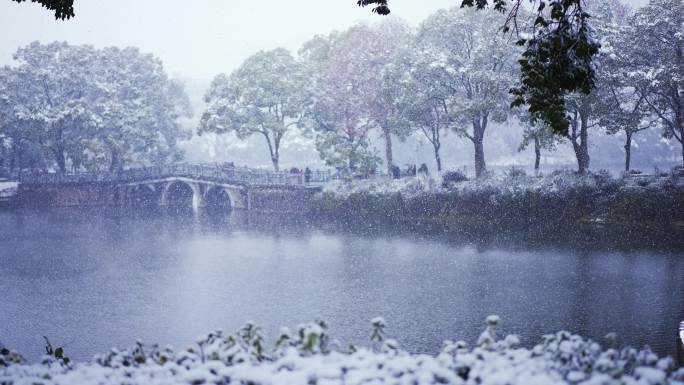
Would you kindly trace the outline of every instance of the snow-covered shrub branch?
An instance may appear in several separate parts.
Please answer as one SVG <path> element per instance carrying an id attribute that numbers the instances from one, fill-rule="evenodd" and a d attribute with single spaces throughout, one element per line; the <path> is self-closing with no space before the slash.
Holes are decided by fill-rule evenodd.
<path id="1" fill-rule="evenodd" d="M 384 337 L 384 319 L 373 319 L 373 341 L 380 345 L 373 348 L 354 346 L 344 351 L 330 344 L 325 323 L 319 322 L 301 325 L 293 335 L 286 328 L 273 349 L 264 352 L 260 331 L 256 325 L 248 324 L 234 335 L 227 335 L 219 331 L 200 337 L 195 346 L 180 351 L 137 343 L 132 349 L 116 350 L 95 357 L 93 361 L 62 366 L 48 360 L 41 364 L 27 364 L 20 360 L 6 360 L 10 353 L 5 348 L 0 353 L 0 383 L 8 385 L 21 384 L 248 384 L 256 385 L 303 384 L 412 384 L 416 385 L 431 384 L 606 384 L 681 385 L 684 381 L 684 368 L 677 369 L 672 357 L 660 358 L 647 348 L 640 350 L 629 348 L 603 348 L 596 342 L 564 331 L 543 336 L 539 344 L 530 349 L 520 347 L 518 336 L 509 336 L 497 341 L 495 330 L 500 321 L 496 315 L 486 319 L 487 327 L 473 348 L 463 341 L 445 341 L 442 350 L 435 355 L 412 354 L 399 348 L 397 341 Z"/>

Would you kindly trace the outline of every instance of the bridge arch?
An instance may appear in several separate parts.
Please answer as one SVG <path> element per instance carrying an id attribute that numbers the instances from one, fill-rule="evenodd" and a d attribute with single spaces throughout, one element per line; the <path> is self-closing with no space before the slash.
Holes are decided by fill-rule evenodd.
<path id="1" fill-rule="evenodd" d="M 204 196 L 204 206 L 208 208 L 223 211 L 228 211 L 232 210 L 235 204 L 231 196 L 229 189 L 223 186 L 217 186 L 209 186 Z"/>
<path id="2" fill-rule="evenodd" d="M 189 208 L 197 211 L 201 204 L 202 195 L 198 184 L 181 180 L 174 180 L 168 182 L 163 188 L 160 205 L 177 208 Z"/>
<path id="3" fill-rule="evenodd" d="M 157 206 L 159 199 L 158 194 L 153 185 L 145 184 L 141 184 L 132 187 L 129 194 L 130 200 L 131 205 L 135 207 L 143 207 L 148 208 L 152 207 Z"/>

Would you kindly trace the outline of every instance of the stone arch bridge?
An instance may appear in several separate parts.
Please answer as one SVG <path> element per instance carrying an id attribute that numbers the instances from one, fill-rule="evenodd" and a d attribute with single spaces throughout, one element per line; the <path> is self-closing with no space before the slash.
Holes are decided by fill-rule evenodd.
<path id="1" fill-rule="evenodd" d="M 312 194 L 320 190 L 322 184 L 330 180 L 330 173 L 326 171 L 313 171 L 307 176 L 301 173 L 278 172 L 216 164 L 212 165 L 177 164 L 168 166 L 152 167 L 125 170 L 119 173 L 80 173 L 76 174 L 34 173 L 22 173 L 19 178 L 18 201 L 24 205 L 40 204 L 52 206 L 100 206 L 109 205 L 127 207 L 187 207 L 197 212 L 204 208 L 209 209 L 229 210 L 234 209 L 276 211 L 301 211 Z"/>

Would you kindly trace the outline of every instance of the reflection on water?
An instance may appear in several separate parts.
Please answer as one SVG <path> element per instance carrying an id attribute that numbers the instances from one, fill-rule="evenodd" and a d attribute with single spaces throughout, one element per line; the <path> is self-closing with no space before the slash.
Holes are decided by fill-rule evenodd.
<path id="1" fill-rule="evenodd" d="M 436 352 L 444 339 L 463 339 L 473 343 L 482 328 L 487 314 L 498 314 L 503 318 L 502 332 L 520 334 L 526 346 L 535 343 L 543 333 L 566 329 L 599 339 L 614 330 L 622 342 L 640 346 L 648 344 L 661 353 L 673 354 L 677 323 L 684 318 L 684 264 L 681 253 L 649 251 L 596 251 L 544 248 L 529 249 L 488 244 L 473 245 L 445 239 L 396 234 L 361 235 L 322 229 L 286 218 L 254 217 L 237 211 L 230 215 L 155 215 L 148 213 L 46 211 L 0 211 L 0 341 L 34 360 L 42 353 L 42 335 L 65 347 L 74 359 L 88 359 L 112 346 L 130 347 L 136 339 L 183 347 L 193 342 L 199 335 L 217 328 L 233 332 L 249 319 L 261 325 L 272 341 L 280 328 L 320 318 L 329 322 L 333 334 L 344 343 L 368 341 L 370 319 L 381 314 L 388 321 L 388 333 L 413 352 Z"/>

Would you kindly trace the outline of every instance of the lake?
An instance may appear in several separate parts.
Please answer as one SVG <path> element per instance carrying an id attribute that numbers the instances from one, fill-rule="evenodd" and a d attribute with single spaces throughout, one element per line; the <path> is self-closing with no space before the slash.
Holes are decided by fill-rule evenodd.
<path id="1" fill-rule="evenodd" d="M 660 354 L 674 354 L 677 323 L 684 319 L 684 252 L 652 249 L 621 250 L 562 247 L 463 241 L 443 236 L 428 236 L 375 231 L 371 234 L 338 230 L 281 218 L 257 217 L 236 212 L 229 216 L 195 218 L 191 215 L 138 214 L 107 210 L 8 210 L 0 211 L 0 341 L 35 362 L 43 354 L 43 335 L 65 350 L 72 359 L 85 360 L 112 347 L 130 347 L 138 340 L 181 348 L 193 343 L 201 334 L 217 329 L 233 332 L 249 320 L 261 325 L 268 341 L 274 341 L 282 325 L 293 329 L 300 323 L 322 319 L 328 322 L 332 335 L 343 343 L 369 343 L 370 319 L 382 315 L 387 323 L 387 333 L 411 352 L 436 353 L 445 339 L 463 339 L 472 345 L 483 328 L 486 315 L 501 315 L 500 334 L 519 334 L 524 345 L 535 345 L 543 334 L 565 329 L 602 341 L 607 332 L 617 332 L 619 344 L 649 345 Z"/>

